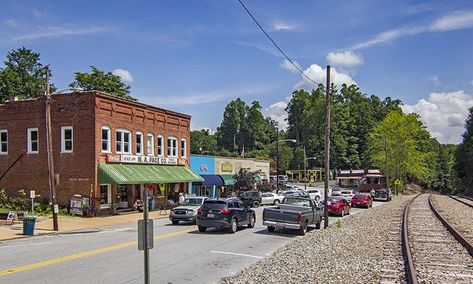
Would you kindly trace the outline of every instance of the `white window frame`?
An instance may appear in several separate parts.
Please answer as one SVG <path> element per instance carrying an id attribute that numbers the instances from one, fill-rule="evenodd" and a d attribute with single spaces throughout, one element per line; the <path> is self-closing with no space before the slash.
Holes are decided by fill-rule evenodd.
<path id="1" fill-rule="evenodd" d="M 147 136 L 146 144 L 147 146 L 147 155 L 150 156 L 154 156 L 154 135 L 150 133 L 148 133 Z"/>
<path id="2" fill-rule="evenodd" d="M 158 134 L 156 143 L 157 147 L 157 156 L 164 156 L 164 137 L 163 135 L 159 135 Z M 161 141 L 161 146 L 159 146 L 159 141 Z"/>
<path id="3" fill-rule="evenodd" d="M 0 155 L 6 155 L 8 154 L 8 147 L 9 149 L 8 140 L 8 131 L 7 129 L 4 129 L 0 130 Z M 7 138 L 6 141 L 1 140 L 1 134 L 4 134 L 2 133 L 6 133 Z M 7 151 L 2 151 L 2 144 L 6 144 L 7 150 Z"/>
<path id="4" fill-rule="evenodd" d="M 38 128 L 27 128 L 27 153 L 30 154 L 38 154 L 39 152 L 39 132 Z M 37 150 L 35 151 L 32 150 L 32 142 L 34 141 L 31 141 L 31 133 L 33 132 L 36 131 L 37 133 L 37 138 L 36 143 L 37 141 Z"/>
<path id="5" fill-rule="evenodd" d="M 182 158 L 186 158 L 187 156 L 187 140 L 184 138 L 183 138 L 179 141 L 181 141 L 181 156 Z"/>
<path id="6" fill-rule="evenodd" d="M 111 188 L 111 184 L 100 184 L 99 187 L 99 195 L 100 193 L 100 187 L 103 186 L 107 186 L 107 203 L 105 204 L 100 204 L 100 208 L 103 209 L 109 208 L 111 207 L 112 199 Z"/>
<path id="7" fill-rule="evenodd" d="M 104 153 L 111 153 L 111 130 L 109 126 L 104 125 L 104 126 L 101 127 L 100 138 L 100 144 L 101 152 Z M 106 140 L 107 144 L 107 148 L 105 151 L 103 148 L 103 144 L 104 140 L 102 136 L 102 132 L 103 130 L 107 130 L 107 136 Z"/>
<path id="8" fill-rule="evenodd" d="M 176 137 L 172 137 L 172 136 L 167 138 L 167 156 L 170 157 L 178 157 L 178 151 L 179 149 L 178 140 Z M 170 143 L 170 141 L 173 141 L 173 143 Z"/>
<path id="9" fill-rule="evenodd" d="M 132 138 L 131 131 L 130 131 L 126 129 L 117 129 L 115 133 L 115 137 L 117 137 L 117 134 L 120 133 L 121 138 L 120 145 L 120 149 L 117 149 L 117 147 L 119 142 L 117 139 L 115 142 L 115 149 L 117 154 L 131 154 L 132 148 Z M 125 146 L 125 142 L 124 140 L 125 134 L 127 134 L 129 135 L 128 146 L 128 151 L 124 151 Z"/>
<path id="10" fill-rule="evenodd" d="M 74 136 L 73 127 L 71 126 L 63 126 L 65 127 L 61 127 L 61 153 L 73 153 L 74 144 L 73 139 L 74 141 Z M 72 149 L 68 150 L 66 150 L 66 146 L 65 133 L 66 130 L 71 130 L 71 143 Z"/>
<path id="11" fill-rule="evenodd" d="M 144 140 L 143 133 L 139 131 L 135 133 L 135 149 L 136 155 L 143 155 L 144 150 L 143 148 L 144 144 Z M 141 142 L 139 144 L 137 138 L 139 135 L 141 139 L 140 138 Z M 138 153 L 138 145 L 140 145 L 140 150 Z"/>

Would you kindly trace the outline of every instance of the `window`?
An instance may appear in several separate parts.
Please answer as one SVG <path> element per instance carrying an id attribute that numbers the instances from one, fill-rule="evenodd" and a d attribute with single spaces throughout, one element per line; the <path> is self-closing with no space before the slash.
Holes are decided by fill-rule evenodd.
<path id="1" fill-rule="evenodd" d="M 72 153 L 73 151 L 73 127 L 69 126 L 65 127 L 61 127 L 61 152 L 64 153 Z"/>
<path id="2" fill-rule="evenodd" d="M 107 126 L 103 126 L 101 129 L 101 151 L 105 153 L 110 153 L 111 149 L 110 150 L 111 146 L 110 128 Z"/>
<path id="3" fill-rule="evenodd" d="M 148 134 L 147 137 L 147 154 L 151 156 L 155 155 L 154 154 L 154 138 L 153 134 Z"/>
<path id="4" fill-rule="evenodd" d="M 130 154 L 131 152 L 130 141 L 131 135 L 130 131 L 126 130 L 117 130 L 116 133 L 116 152 L 120 154 Z"/>
<path id="5" fill-rule="evenodd" d="M 143 155 L 143 134 L 141 132 L 137 132 L 135 136 L 136 136 L 136 154 L 139 155 Z"/>
<path id="6" fill-rule="evenodd" d="M 163 156 L 164 154 L 164 142 L 163 138 L 164 139 L 162 135 L 158 135 L 157 138 L 157 155 L 159 156 Z"/>
<path id="7" fill-rule="evenodd" d="M 101 185 L 100 186 L 100 208 L 110 208 L 111 202 L 111 185 L 103 184 Z"/>
<path id="8" fill-rule="evenodd" d="M 170 157 L 177 157 L 177 139 L 173 137 L 169 137 L 167 141 L 167 147 L 168 145 L 167 151 L 167 155 Z"/>
<path id="9" fill-rule="evenodd" d="M 8 152 L 8 134 L 7 130 L 0 130 L 0 154 L 7 154 Z"/>
<path id="10" fill-rule="evenodd" d="M 185 158 L 187 153 L 187 146 L 186 139 L 182 138 L 184 139 L 181 139 L 181 157 Z"/>
<path id="11" fill-rule="evenodd" d="M 27 132 L 28 154 L 38 154 L 39 152 L 39 133 L 38 128 L 29 128 L 28 127 Z"/>

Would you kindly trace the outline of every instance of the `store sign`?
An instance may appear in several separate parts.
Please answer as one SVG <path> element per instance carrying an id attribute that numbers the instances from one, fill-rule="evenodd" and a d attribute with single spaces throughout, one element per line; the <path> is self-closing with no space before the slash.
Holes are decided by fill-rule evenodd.
<path id="1" fill-rule="evenodd" d="M 233 171 L 233 165 L 229 162 L 225 162 L 221 164 L 221 172 L 227 172 L 232 173 Z"/>
<path id="2" fill-rule="evenodd" d="M 182 161 L 178 161 L 178 159 L 176 158 L 162 157 L 151 156 L 133 155 L 108 155 L 107 158 L 107 162 L 112 163 L 126 163 L 147 164 L 151 164 L 174 165 L 181 164 L 184 162 Z"/>

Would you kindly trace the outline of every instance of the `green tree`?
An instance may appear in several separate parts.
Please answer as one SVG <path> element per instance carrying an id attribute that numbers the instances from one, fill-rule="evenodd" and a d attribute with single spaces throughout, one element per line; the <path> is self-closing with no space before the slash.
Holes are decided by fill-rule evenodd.
<path id="1" fill-rule="evenodd" d="M 74 88 L 81 89 L 85 91 L 91 91 L 93 90 L 105 92 L 111 95 L 119 97 L 127 100 L 134 101 L 138 100 L 130 95 L 130 86 L 121 81 L 120 77 L 109 72 L 105 72 L 91 65 L 92 72 L 90 73 L 74 72 L 74 81 L 68 85 L 70 88 Z"/>
<path id="2" fill-rule="evenodd" d="M 246 132 L 247 131 L 245 139 L 245 150 L 262 149 L 270 140 L 267 129 L 267 122 L 265 118 L 261 112 L 262 107 L 258 101 L 253 101 L 247 112 L 247 116 L 243 119 L 245 119 Z"/>
<path id="3" fill-rule="evenodd" d="M 244 168 L 241 168 L 238 173 L 234 175 L 235 180 L 235 184 L 233 185 L 233 189 L 238 192 L 239 191 L 247 191 L 254 190 L 256 185 L 257 177 L 259 174 L 259 170 L 257 171 L 250 171 Z"/>
<path id="4" fill-rule="evenodd" d="M 456 159 L 455 168 L 456 174 L 460 182 L 460 185 L 464 191 L 470 194 L 473 194 L 473 107 L 469 109 L 469 115 L 466 121 L 466 128 L 464 133 L 462 136 L 462 142 L 458 146 L 456 153 Z"/>
<path id="5" fill-rule="evenodd" d="M 215 135 L 212 135 L 208 129 L 197 130 L 191 131 L 191 154 L 198 154 L 215 155 L 217 152 L 217 143 Z"/>
<path id="6" fill-rule="evenodd" d="M 242 148 L 243 146 L 245 131 L 245 119 L 248 107 L 245 102 L 238 98 L 230 102 L 225 108 L 221 125 L 217 129 L 216 133 L 218 146 L 227 150 L 236 152 Z"/>
<path id="7" fill-rule="evenodd" d="M 46 80 L 46 67 L 40 63 L 40 54 L 24 47 L 8 52 L 6 61 L 4 61 L 5 67 L 0 70 L 0 104 L 2 104 L 13 97 L 17 97 L 21 99 L 36 98 L 44 95 Z M 51 87 L 51 93 L 55 90 L 53 84 Z"/>

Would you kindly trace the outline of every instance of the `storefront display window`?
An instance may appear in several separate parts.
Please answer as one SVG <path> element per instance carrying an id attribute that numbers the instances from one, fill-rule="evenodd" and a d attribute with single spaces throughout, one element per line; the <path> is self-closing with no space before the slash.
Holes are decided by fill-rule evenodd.
<path id="1" fill-rule="evenodd" d="M 111 201 L 111 185 L 100 185 L 100 207 L 102 208 L 106 208 L 110 207 Z"/>

